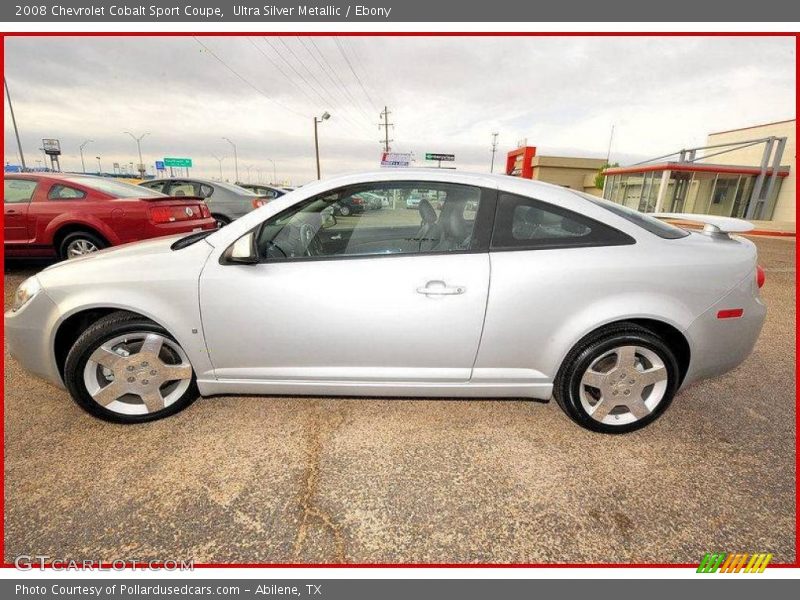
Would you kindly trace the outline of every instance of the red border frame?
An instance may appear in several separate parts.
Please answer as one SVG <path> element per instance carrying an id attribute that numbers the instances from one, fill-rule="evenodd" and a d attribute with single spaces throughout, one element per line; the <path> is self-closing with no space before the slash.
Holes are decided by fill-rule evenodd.
<path id="1" fill-rule="evenodd" d="M 190 36 L 213 37 L 239 37 L 255 35 L 282 36 L 298 35 L 320 37 L 516 37 L 795 37 L 796 86 L 800 75 L 800 62 L 796 53 L 800 46 L 800 34 L 788 31 L 776 32 L 569 32 L 427 32 L 407 31 L 403 32 L 293 31 L 191 32 L 65 32 L 0 32 L 0 57 L 4 72 L 5 37 L 186 37 Z M 193 566 L 200 568 L 559 568 L 696 568 L 698 564 L 692 563 L 480 563 L 475 564 L 427 563 L 257 563 L 235 564 L 198 563 Z M 795 368 L 795 464 L 795 563 L 770 563 L 770 567 L 783 568 L 799 568 L 798 547 L 800 540 L 798 521 L 800 485 L 797 475 L 799 465 L 797 431 L 800 427 L 797 396 L 798 389 L 797 376 L 800 372 L 796 361 Z M 0 561 L 5 561 L 5 468 L 0 479 L 0 509 L 2 516 L 0 531 Z M 5 465 L 4 428 L 4 401 L 0 408 L 0 461 Z M 800 251 L 795 247 L 795 260 L 800 263 Z M 111 568 L 111 563 L 99 563 L 96 567 Z M 13 564 L 1 563 L 0 568 L 15 568 Z M 795 306 L 797 306 L 798 292 L 796 279 L 795 292 Z M 0 359 L 0 365 L 5 373 L 4 355 Z M 0 382 L 0 392 L 4 392 L 4 378 Z M 0 246 L 0 258 L 4 259 L 4 248 Z M 4 320 L 0 325 L 0 334 L 4 334 Z M 796 336 L 800 331 L 800 326 L 796 324 Z M 0 122 L 5 125 L 5 112 Z"/>

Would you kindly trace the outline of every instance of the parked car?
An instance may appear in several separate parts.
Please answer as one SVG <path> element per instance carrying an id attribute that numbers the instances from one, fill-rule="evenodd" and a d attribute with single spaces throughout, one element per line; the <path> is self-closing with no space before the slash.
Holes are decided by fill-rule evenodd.
<path id="1" fill-rule="evenodd" d="M 273 200 L 284 195 L 289 191 L 285 189 L 277 187 L 258 184 L 239 183 L 238 186 L 248 190 L 260 196 L 269 200 Z"/>
<path id="2" fill-rule="evenodd" d="M 215 224 L 205 203 L 199 198 L 176 199 L 157 192 L 110 178 L 65 173 L 21 174 L 4 176 L 4 244 L 6 257 L 57 257 L 63 259 L 81 256 L 109 246 L 156 237 L 214 228 Z"/>
<path id="3" fill-rule="evenodd" d="M 758 293 L 764 282 L 753 242 L 730 234 L 753 226 L 741 220 L 701 215 L 687 217 L 707 223 L 704 233 L 685 230 L 617 204 L 557 186 L 508 176 L 410 170 L 352 175 L 317 182 L 254 211 L 221 230 L 135 244 L 50 268 L 21 283 L 6 319 L 7 348 L 22 366 L 58 386 L 66 387 L 80 406 L 102 419 L 130 423 L 154 420 L 183 410 L 199 395 L 234 394 L 530 398 L 555 400 L 577 424 L 595 431 L 619 433 L 640 428 L 660 417 L 681 387 L 732 370 L 751 353 L 767 313 Z M 365 191 L 402 197 L 411 189 L 441 191 L 445 202 L 440 212 L 424 199 L 415 215 L 402 206 L 377 212 L 369 219 L 342 220 L 331 214 L 336 203 Z"/>
<path id="4" fill-rule="evenodd" d="M 368 192 L 364 192 L 359 195 L 366 201 L 368 209 L 373 210 L 381 209 L 388 204 L 388 200 L 383 196 L 376 193 Z"/>
<path id="5" fill-rule="evenodd" d="M 340 216 L 346 217 L 351 215 L 363 213 L 368 207 L 368 202 L 362 194 L 354 194 L 338 200 L 333 206 L 334 214 Z"/>
<path id="6" fill-rule="evenodd" d="M 218 181 L 194 178 L 167 178 L 146 181 L 141 183 L 143 187 L 161 192 L 174 197 L 193 196 L 203 198 L 208 206 L 219 227 L 227 225 L 234 220 L 267 203 L 270 199 L 236 185 Z"/>
<path id="7" fill-rule="evenodd" d="M 406 208 L 415 210 L 419 208 L 421 201 L 422 203 L 423 198 L 421 194 L 414 189 L 406 198 Z"/>

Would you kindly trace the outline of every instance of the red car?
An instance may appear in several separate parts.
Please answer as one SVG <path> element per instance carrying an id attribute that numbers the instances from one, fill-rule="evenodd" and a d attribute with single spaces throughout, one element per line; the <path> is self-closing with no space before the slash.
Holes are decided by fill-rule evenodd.
<path id="1" fill-rule="evenodd" d="M 110 246 L 156 237 L 217 228 L 204 201 L 198 198 L 176 198 L 114 179 L 77 174 L 48 173 L 6 175 L 4 179 L 4 240 L 6 256 L 47 257 L 72 258 Z"/>

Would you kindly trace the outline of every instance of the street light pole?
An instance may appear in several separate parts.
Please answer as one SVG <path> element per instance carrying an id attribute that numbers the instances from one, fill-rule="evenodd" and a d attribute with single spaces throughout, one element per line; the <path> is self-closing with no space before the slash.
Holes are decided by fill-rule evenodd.
<path id="1" fill-rule="evenodd" d="M 150 132 L 146 132 L 141 135 L 137 137 L 132 133 L 127 131 L 123 133 L 127 133 L 132 139 L 136 140 L 139 159 L 138 171 L 139 171 L 141 180 L 145 178 L 146 172 L 145 167 L 143 163 L 141 149 L 141 140 L 146 136 L 150 134 Z"/>
<path id="2" fill-rule="evenodd" d="M 82 144 L 80 144 L 79 148 L 83 173 L 86 173 L 86 169 L 84 159 L 83 150 L 85 146 L 89 143 L 93 143 L 95 141 L 86 139 Z"/>
<path id="3" fill-rule="evenodd" d="M 96 158 L 98 162 L 98 175 L 102 175 L 101 158 L 100 156 L 96 156 Z"/>
<path id="4" fill-rule="evenodd" d="M 326 111 L 322 114 L 321 118 L 314 117 L 314 140 L 315 144 L 316 166 L 317 179 L 321 179 L 320 162 L 319 150 L 318 135 L 318 125 L 332 116 Z"/>
<path id="5" fill-rule="evenodd" d="M 267 158 L 266 160 L 267 160 L 272 163 L 273 169 L 273 181 L 270 183 L 277 184 L 278 182 L 276 172 L 276 168 L 275 161 L 271 159 Z"/>
<path id="6" fill-rule="evenodd" d="M 222 161 L 226 158 L 224 157 L 219 157 L 213 154 L 211 155 L 218 161 L 219 165 L 220 181 L 224 181 L 223 180 Z"/>
<path id="7" fill-rule="evenodd" d="M 221 138 L 225 140 L 233 147 L 234 157 L 235 175 L 235 179 L 234 183 L 239 183 L 238 166 L 238 162 L 237 149 L 235 144 L 227 137 Z"/>
<path id="8" fill-rule="evenodd" d="M 9 106 L 10 112 L 11 117 L 14 129 L 20 157 L 21 165 L 24 172 L 26 169 L 26 165 L 24 155 L 22 148 L 19 134 L 12 103 L 11 100 L 8 85 L 6 80 L 4 76 L 4 85 Z"/>

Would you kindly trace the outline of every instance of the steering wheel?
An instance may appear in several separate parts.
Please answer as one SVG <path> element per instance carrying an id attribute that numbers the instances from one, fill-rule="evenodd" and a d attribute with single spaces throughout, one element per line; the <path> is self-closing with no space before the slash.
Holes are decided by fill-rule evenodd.
<path id="1" fill-rule="evenodd" d="M 304 223 L 300 225 L 299 235 L 300 233 L 300 239 L 304 253 L 308 256 L 316 256 L 322 254 L 322 249 L 321 244 L 316 235 L 316 232 L 313 226 L 307 223 Z"/>

